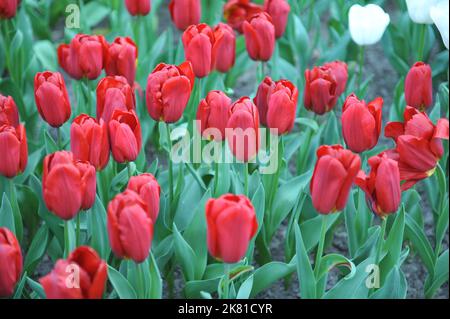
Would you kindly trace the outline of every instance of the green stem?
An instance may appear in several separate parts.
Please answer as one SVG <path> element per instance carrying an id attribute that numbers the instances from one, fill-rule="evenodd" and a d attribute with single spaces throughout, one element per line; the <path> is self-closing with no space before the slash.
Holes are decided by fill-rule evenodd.
<path id="1" fill-rule="evenodd" d="M 60 127 L 58 127 L 57 130 L 57 146 L 59 150 L 63 150 L 62 142 L 61 137 Z"/>
<path id="2" fill-rule="evenodd" d="M 168 151 L 168 163 L 169 183 L 169 210 L 170 216 L 172 213 L 172 205 L 174 197 L 173 184 L 173 164 L 171 158 L 171 153 L 172 145 L 170 137 L 170 128 L 168 123 L 165 123 L 166 131 L 168 140 L 168 144 L 169 148 L 167 151 Z"/>
<path id="3" fill-rule="evenodd" d="M 229 294 L 230 276 L 230 265 L 227 263 L 225 263 L 224 266 L 224 283 L 223 298 L 221 299 L 229 299 Z"/>
<path id="4" fill-rule="evenodd" d="M 80 225 L 81 224 L 80 222 L 80 217 L 81 213 L 80 211 L 77 215 L 76 220 L 76 247 L 79 247 L 80 245 L 80 227 L 81 229 Z"/>
<path id="5" fill-rule="evenodd" d="M 357 83 L 358 87 L 358 91 L 360 95 L 361 93 L 362 79 L 364 60 L 364 46 L 359 46 L 359 66 L 358 81 Z"/>
<path id="6" fill-rule="evenodd" d="M 133 175 L 131 167 L 131 162 L 127 162 L 126 164 L 127 166 L 128 178 L 130 179 Z"/>
<path id="7" fill-rule="evenodd" d="M 316 278 L 317 279 L 320 269 L 321 263 L 324 247 L 325 238 L 327 229 L 327 224 L 328 226 L 327 219 L 328 215 L 322 215 L 322 221 L 320 237 L 317 251 L 314 269 L 314 274 Z"/>
<path id="8" fill-rule="evenodd" d="M 379 238 L 377 245 L 377 248 L 375 262 L 376 266 L 380 262 L 380 258 L 381 256 L 384 239 L 385 233 L 386 231 L 387 219 L 385 216 L 383 219 L 382 217 L 381 230 Z"/>
<path id="9" fill-rule="evenodd" d="M 243 164 L 244 170 L 244 194 L 247 196 L 249 196 L 249 190 L 248 175 L 248 162 L 246 162 Z"/>
<path id="10" fill-rule="evenodd" d="M 86 76 L 83 80 L 85 85 L 85 95 L 86 99 L 85 104 L 85 110 L 86 114 L 90 115 L 91 107 L 91 98 L 90 83 L 88 78 Z"/>
<path id="11" fill-rule="evenodd" d="M 213 196 L 218 196 L 218 188 L 219 170 L 219 163 L 220 162 L 216 161 L 214 163 L 214 181 Z"/>
<path id="12" fill-rule="evenodd" d="M 69 233 L 70 221 L 66 221 L 68 220 L 64 221 L 64 258 L 67 258 L 70 252 Z"/>
<path id="13" fill-rule="evenodd" d="M 142 268 L 141 266 L 142 264 L 135 263 L 136 269 L 137 279 L 136 277 L 137 282 L 138 296 L 139 299 L 145 299 L 145 293 L 144 278 Z"/>
<path id="14" fill-rule="evenodd" d="M 425 41 L 427 26 L 426 24 L 421 24 L 420 27 L 420 35 L 419 42 L 418 57 L 418 61 L 422 61 L 424 58 L 424 51 Z"/>

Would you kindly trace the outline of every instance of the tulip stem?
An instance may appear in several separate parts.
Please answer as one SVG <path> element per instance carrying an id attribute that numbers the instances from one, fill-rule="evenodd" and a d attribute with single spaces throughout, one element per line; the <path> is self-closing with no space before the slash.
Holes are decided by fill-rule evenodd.
<path id="1" fill-rule="evenodd" d="M 230 265 L 227 263 L 225 263 L 224 266 L 224 281 L 223 286 L 224 284 L 223 291 L 223 295 L 222 299 L 229 299 L 229 294 L 230 276 Z"/>
<path id="2" fill-rule="evenodd" d="M 60 127 L 59 126 L 56 130 L 57 138 L 57 144 L 58 150 L 63 150 L 62 146 L 61 137 Z"/>
<path id="3" fill-rule="evenodd" d="M 244 194 L 247 196 L 249 196 L 249 189 L 248 174 L 249 176 L 248 169 L 248 162 L 245 162 L 244 165 Z"/>
<path id="4" fill-rule="evenodd" d="M 360 45 L 362 46 L 359 46 L 359 65 L 358 82 L 357 82 L 359 94 L 361 94 L 362 79 L 364 60 L 364 46 Z"/>
<path id="5" fill-rule="evenodd" d="M 79 247 L 80 245 L 80 216 L 81 212 L 80 211 L 77 215 L 76 220 L 76 247 Z"/>
<path id="6" fill-rule="evenodd" d="M 171 158 L 171 153 L 172 145 L 170 135 L 170 128 L 168 123 L 165 123 L 167 136 L 168 142 L 168 163 L 169 184 L 169 213 L 171 217 L 172 211 L 172 204 L 174 196 L 173 187 L 173 164 Z"/>
<path id="7" fill-rule="evenodd" d="M 424 53 L 425 41 L 427 26 L 426 24 L 421 24 L 420 27 L 419 49 L 418 54 L 418 61 L 422 61 L 424 58 Z"/>
<path id="8" fill-rule="evenodd" d="M 132 162 L 127 162 L 127 169 L 129 180 L 133 175 L 131 167 L 131 164 L 130 163 Z"/>
<path id="9" fill-rule="evenodd" d="M 375 260 L 375 263 L 377 266 L 380 261 L 380 259 L 382 251 L 383 243 L 386 230 L 387 220 L 386 216 L 385 218 L 384 216 L 382 219 L 380 236 L 377 244 L 377 248 Z"/>
<path id="10" fill-rule="evenodd" d="M 322 215 L 322 222 L 320 236 L 317 251 L 315 264 L 314 269 L 314 273 L 316 280 L 317 283 L 318 281 L 318 277 L 321 265 L 321 263 L 324 247 L 325 238 L 327 230 L 328 222 L 327 224 L 327 219 L 328 215 L 324 214 L 326 215 Z"/>
<path id="11" fill-rule="evenodd" d="M 219 169 L 219 161 L 214 161 L 214 171 L 215 169 L 214 176 L 214 183 L 213 196 L 218 196 L 218 187 Z"/>
<path id="12" fill-rule="evenodd" d="M 70 228 L 69 221 L 67 220 L 65 221 L 64 222 L 64 258 L 67 258 L 70 252 L 69 232 L 69 226 Z"/>

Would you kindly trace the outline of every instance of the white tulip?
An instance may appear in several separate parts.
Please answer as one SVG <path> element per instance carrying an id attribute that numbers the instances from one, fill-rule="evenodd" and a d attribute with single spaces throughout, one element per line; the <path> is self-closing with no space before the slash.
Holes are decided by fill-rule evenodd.
<path id="1" fill-rule="evenodd" d="M 430 16 L 430 8 L 440 0 L 406 0 L 407 7 L 409 16 L 413 22 L 420 24 L 432 24 L 433 22 Z"/>
<path id="2" fill-rule="evenodd" d="M 439 31 L 442 37 L 445 47 L 449 50 L 449 0 L 443 0 L 438 3 L 430 8 L 430 15 L 432 19 Z"/>
<path id="3" fill-rule="evenodd" d="M 351 7 L 349 13 L 349 27 L 351 36 L 354 42 L 361 46 L 374 44 L 380 40 L 390 22 L 390 17 L 380 6 L 373 4 L 363 6 L 356 4 Z"/>

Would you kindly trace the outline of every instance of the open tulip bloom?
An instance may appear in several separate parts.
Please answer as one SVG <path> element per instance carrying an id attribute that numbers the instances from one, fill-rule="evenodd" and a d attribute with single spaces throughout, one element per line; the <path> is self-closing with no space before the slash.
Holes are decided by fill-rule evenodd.
<path id="1" fill-rule="evenodd" d="M 215 317 L 211 299 L 227 299 L 231 317 L 279 315 L 280 307 L 267 303 L 234 303 L 231 299 L 270 298 L 303 299 L 365 299 L 448 298 L 449 153 L 448 0 L 401 0 L 393 6 L 389 1 L 208 0 L 116 0 L 62 1 L 0 0 L 0 300 L 4 305 L 12 304 L 6 299 L 203 299 L 201 307 L 182 301 L 177 314 L 198 317 Z M 170 311 L 171 304 L 156 302 L 147 309 Z"/>

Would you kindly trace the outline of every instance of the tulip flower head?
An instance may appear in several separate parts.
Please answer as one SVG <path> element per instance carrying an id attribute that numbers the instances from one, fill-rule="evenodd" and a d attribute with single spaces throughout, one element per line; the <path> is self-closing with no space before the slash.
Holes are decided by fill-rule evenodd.
<path id="1" fill-rule="evenodd" d="M 20 0 L 2 0 L 0 3 L 0 19 L 10 19 L 14 17 L 15 17 L 18 7 L 20 3 Z"/>
<path id="2" fill-rule="evenodd" d="M 0 94 L 0 125 L 10 125 L 15 127 L 19 125 L 19 116 L 17 107 L 15 103 L 15 102 L 11 96 L 7 96 L 7 97 Z"/>
<path id="3" fill-rule="evenodd" d="M 219 72 L 226 73 L 233 67 L 235 63 L 236 49 L 236 37 L 234 32 L 232 28 L 228 25 L 223 23 L 219 23 L 213 30 L 214 34 L 214 43 L 212 49 L 212 68 L 219 71 Z"/>
<path id="4" fill-rule="evenodd" d="M 376 44 L 381 38 L 390 22 L 390 16 L 379 6 L 374 4 L 370 4 L 363 6 L 356 4 L 349 9 L 349 24 L 350 34 L 354 42 L 361 46 Z"/>
<path id="5" fill-rule="evenodd" d="M 207 241 L 209 253 L 217 259 L 221 260 L 226 263 L 236 263 L 242 259 L 245 255 L 250 241 L 256 234 L 258 229 L 258 225 L 254 207 L 250 201 L 246 196 L 242 195 L 225 194 L 217 199 L 209 199 L 205 209 L 207 224 Z"/>
<path id="6" fill-rule="evenodd" d="M 127 188 L 128 189 L 133 191 L 140 195 L 140 196 L 146 203 L 149 211 L 150 217 L 154 223 L 156 221 L 159 213 L 160 203 L 160 187 L 156 179 L 152 174 L 148 173 L 144 173 L 137 176 L 132 176 L 129 180 Z"/>
<path id="7" fill-rule="evenodd" d="M 441 35 L 445 47 L 449 50 L 449 13 L 448 15 L 449 9 L 449 0 L 442 0 L 437 3 L 430 8 L 430 16 L 432 20 L 438 29 Z"/>
<path id="8" fill-rule="evenodd" d="M 172 0 L 169 4 L 169 9 L 172 20 L 176 27 L 180 30 L 184 30 L 191 25 L 195 25 L 200 23 L 201 15 L 201 0 Z"/>
<path id="9" fill-rule="evenodd" d="M 433 101 L 432 74 L 431 66 L 422 62 L 416 62 L 413 66 L 409 71 L 405 79 L 405 99 L 408 106 L 412 106 L 420 111 L 423 111 L 431 106 Z"/>
<path id="10" fill-rule="evenodd" d="M 122 76 L 126 78 L 130 86 L 133 87 L 135 82 L 136 71 L 136 67 L 138 55 L 138 49 L 136 45 L 131 38 L 127 37 L 119 37 L 114 40 L 114 42 L 107 47 L 107 53 L 105 56 L 105 70 L 107 75 L 112 76 Z"/>
<path id="11" fill-rule="evenodd" d="M 336 94 L 339 96 L 345 92 L 347 83 L 348 81 L 348 67 L 346 63 L 341 61 L 332 61 L 334 62 L 329 62 L 324 64 L 323 66 L 330 69 L 336 80 L 337 85 L 336 90 Z"/>
<path id="12" fill-rule="evenodd" d="M 406 2 L 408 13 L 412 21 L 418 24 L 432 24 L 433 21 L 430 15 L 430 11 L 431 7 L 438 3 L 440 0 L 406 0 Z M 448 18 L 448 13 L 447 16 Z"/>
<path id="13" fill-rule="evenodd" d="M 105 288 L 107 277 L 107 265 L 105 261 L 101 259 L 95 250 L 87 246 L 80 246 L 72 252 L 66 260 L 59 259 L 51 272 L 39 280 L 45 292 L 47 299 L 101 299 Z"/>
<path id="14" fill-rule="evenodd" d="M 182 38 L 186 60 L 191 62 L 196 77 L 201 78 L 205 77 L 211 72 L 212 62 L 212 48 L 215 41 L 214 38 L 214 34 L 211 28 L 207 25 L 202 23 L 203 24 L 189 26 L 184 32 Z"/>
<path id="15" fill-rule="evenodd" d="M 273 24 L 272 19 L 269 14 L 263 12 L 250 17 L 248 20 L 244 21 L 242 27 L 245 38 L 247 51 L 252 60 L 265 62 L 271 59 L 275 45 L 275 28 Z"/>
<path id="16" fill-rule="evenodd" d="M 0 297 L 9 297 L 13 294 L 16 285 L 20 279 L 22 271 L 23 263 L 21 248 L 17 239 L 13 233 L 8 229 L 4 227 L 0 227 Z"/>
<path id="17" fill-rule="evenodd" d="M 138 117 L 134 111 L 129 111 L 115 110 L 111 119 L 108 125 L 110 145 L 113 157 L 116 162 L 121 163 L 135 161 L 139 154 L 142 146 L 141 127 Z"/>
<path id="18" fill-rule="evenodd" d="M 282 37 L 285 31 L 288 19 L 289 13 L 291 9 L 288 1 L 284 0 L 264 0 L 264 11 L 268 13 L 272 17 L 275 28 L 275 32 L 276 38 Z"/>
<path id="19" fill-rule="evenodd" d="M 330 67 L 320 66 L 322 67 L 315 67 L 311 70 L 305 70 L 305 81 L 304 102 L 305 108 L 312 111 L 317 114 L 321 115 L 333 109 L 339 97 L 337 89 L 338 86 L 336 78 L 333 71 Z"/>
<path id="20" fill-rule="evenodd" d="M 232 101 L 226 94 L 220 91 L 210 91 L 207 95 L 200 103 L 197 112 L 197 119 L 200 125 L 198 128 L 203 137 L 210 139 L 214 139 L 217 141 L 221 141 L 225 139 L 225 130 L 231 114 L 231 107 Z M 217 130 L 217 132 L 213 132 L 212 130 Z"/>
<path id="21" fill-rule="evenodd" d="M 125 0 L 125 5 L 130 15 L 135 16 L 145 16 L 149 14 L 151 10 L 151 1 L 149 0 Z"/>
<path id="22" fill-rule="evenodd" d="M 263 6 L 253 3 L 249 0 L 229 0 L 224 6 L 223 10 L 224 12 L 224 17 L 227 23 L 234 29 L 240 33 L 244 33 L 242 27 L 243 23 L 256 14 L 263 12 L 264 9 Z"/>
<path id="23" fill-rule="evenodd" d="M 0 161 L 0 175 L 10 178 L 14 177 L 25 170 L 28 159 L 28 150 L 25 126 L 21 124 L 15 127 L 7 124 L 0 124 L 0 154 L 2 154 Z"/>

